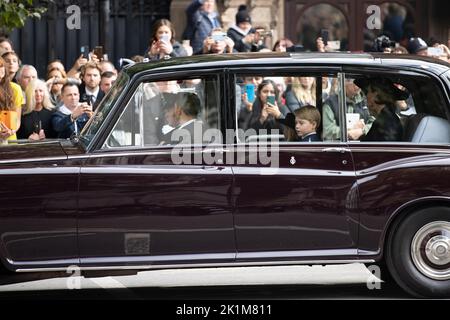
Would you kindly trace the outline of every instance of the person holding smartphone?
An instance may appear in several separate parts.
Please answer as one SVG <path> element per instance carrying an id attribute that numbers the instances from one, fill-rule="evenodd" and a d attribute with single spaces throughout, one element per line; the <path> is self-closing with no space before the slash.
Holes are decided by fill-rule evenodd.
<path id="1" fill-rule="evenodd" d="M 57 138 L 66 139 L 75 134 L 79 134 L 92 115 L 93 114 L 92 107 L 85 103 L 80 103 L 80 95 L 78 86 L 72 83 L 66 83 L 62 89 L 62 97 L 63 105 L 52 115 L 52 122 L 53 128 L 56 132 Z"/>
<path id="2" fill-rule="evenodd" d="M 234 50 L 234 41 L 230 38 L 223 32 L 221 28 L 215 28 L 211 33 L 209 37 L 204 40 L 203 47 L 203 54 L 217 54 L 232 53 Z"/>
<path id="3" fill-rule="evenodd" d="M 154 23 L 152 31 L 152 36 L 150 40 L 149 47 L 145 56 L 152 60 L 157 60 L 165 58 L 180 57 L 187 56 L 188 54 L 184 48 L 180 43 L 175 40 L 175 32 L 174 28 L 172 24 L 169 20 L 165 19 L 159 19 Z"/>
<path id="4" fill-rule="evenodd" d="M 258 44 L 257 37 L 257 30 L 252 27 L 252 21 L 246 5 L 240 5 L 237 13 L 235 17 L 236 24 L 230 27 L 227 32 L 227 36 L 233 40 L 235 44 L 235 50 L 239 52 L 257 52 L 266 47 L 262 44 L 263 45 Z"/>
<path id="5" fill-rule="evenodd" d="M 267 129 L 267 130 L 276 129 L 282 130 L 283 129 L 281 125 L 277 120 L 282 119 L 287 115 L 288 109 L 281 103 L 279 91 L 275 83 L 271 80 L 265 79 L 258 86 L 255 101 L 253 105 L 251 118 L 248 127 L 256 130 Z"/>

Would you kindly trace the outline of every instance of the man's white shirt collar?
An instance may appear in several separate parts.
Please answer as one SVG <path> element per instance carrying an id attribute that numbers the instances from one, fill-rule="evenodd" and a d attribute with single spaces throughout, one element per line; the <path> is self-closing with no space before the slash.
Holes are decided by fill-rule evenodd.
<path id="1" fill-rule="evenodd" d="M 185 127 L 191 123 L 196 121 L 198 119 L 193 118 L 195 119 L 192 119 L 186 122 L 181 125 L 180 125 L 179 129 L 181 129 Z"/>
<path id="2" fill-rule="evenodd" d="M 95 102 L 100 89 L 99 88 L 98 86 L 96 90 L 97 91 L 91 92 L 93 91 L 88 90 L 88 88 L 85 88 L 85 91 L 87 95 L 91 95 L 93 100 L 93 102 Z"/>
<path id="3" fill-rule="evenodd" d="M 60 112 L 66 115 L 71 115 L 72 113 L 73 112 L 64 105 L 62 105 L 59 109 Z"/>

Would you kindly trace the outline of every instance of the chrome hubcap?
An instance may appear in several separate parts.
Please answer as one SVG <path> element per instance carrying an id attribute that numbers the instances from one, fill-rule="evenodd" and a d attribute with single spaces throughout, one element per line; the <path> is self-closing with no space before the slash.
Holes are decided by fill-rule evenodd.
<path id="1" fill-rule="evenodd" d="M 450 280 L 450 222 L 442 221 L 437 221 L 428 224 L 423 227 L 414 235 L 411 246 L 411 253 L 412 259 L 415 265 L 420 272 L 431 279 L 440 280 Z"/>

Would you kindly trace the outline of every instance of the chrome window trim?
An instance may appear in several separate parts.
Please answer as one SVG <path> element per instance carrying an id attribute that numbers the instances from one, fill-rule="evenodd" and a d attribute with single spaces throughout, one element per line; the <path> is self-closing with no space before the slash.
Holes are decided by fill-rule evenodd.
<path id="1" fill-rule="evenodd" d="M 172 264 L 150 265 L 124 266 L 116 266 L 94 267 L 79 266 L 81 271 L 103 271 L 126 270 L 143 270 L 166 269 L 178 269 L 201 268 L 235 267 L 247 267 L 270 266 L 315 265 L 347 264 L 357 263 L 361 263 L 365 264 L 370 263 L 375 263 L 375 259 L 345 259 L 343 260 L 311 260 L 289 261 L 261 262 L 241 262 L 219 263 L 189 264 Z M 67 268 L 61 267 L 55 268 L 40 268 L 18 269 L 15 271 L 21 273 L 30 272 L 44 272 L 67 271 Z"/>

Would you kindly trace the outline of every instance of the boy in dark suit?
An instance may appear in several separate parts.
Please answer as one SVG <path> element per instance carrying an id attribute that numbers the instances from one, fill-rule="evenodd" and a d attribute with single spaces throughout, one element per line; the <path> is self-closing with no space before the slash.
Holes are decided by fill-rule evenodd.
<path id="1" fill-rule="evenodd" d="M 321 116 L 317 108 L 313 106 L 307 105 L 295 111 L 295 129 L 298 136 L 301 142 L 317 142 L 321 141 L 320 137 L 316 132 L 321 120 Z"/>

